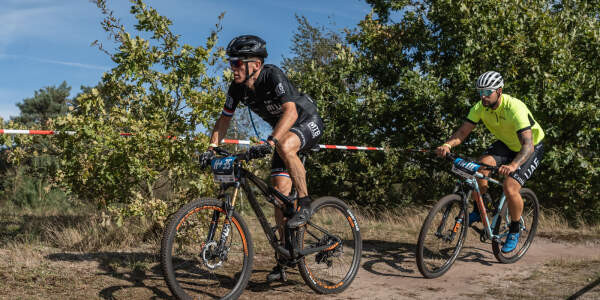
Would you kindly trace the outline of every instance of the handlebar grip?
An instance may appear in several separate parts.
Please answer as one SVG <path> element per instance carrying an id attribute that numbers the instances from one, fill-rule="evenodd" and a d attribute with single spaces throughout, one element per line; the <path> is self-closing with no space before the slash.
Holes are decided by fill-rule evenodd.
<path id="1" fill-rule="evenodd" d="M 221 155 L 228 156 L 232 155 L 229 152 L 224 149 L 220 147 L 214 147 L 213 150 L 214 151 L 218 154 Z"/>
<path id="2" fill-rule="evenodd" d="M 457 158 L 457 155 L 451 152 L 448 152 L 445 157 L 448 160 L 452 162 Z"/>

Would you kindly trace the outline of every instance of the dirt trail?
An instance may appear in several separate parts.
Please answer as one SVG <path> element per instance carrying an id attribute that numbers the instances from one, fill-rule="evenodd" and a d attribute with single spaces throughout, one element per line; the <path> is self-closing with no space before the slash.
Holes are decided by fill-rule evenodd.
<path id="1" fill-rule="evenodd" d="M 503 280 L 507 275 L 524 274 L 536 269 L 542 264 L 553 259 L 566 258 L 600 258 L 600 244 L 578 244 L 556 243 L 546 239 L 537 239 L 523 258 L 515 264 L 499 264 L 491 251 L 491 246 L 479 243 L 468 245 L 461 251 L 461 256 L 447 273 L 438 279 L 424 279 L 417 269 L 412 249 L 414 245 L 399 244 L 395 245 L 388 243 L 382 245 L 376 241 L 364 241 L 365 249 L 363 257 L 363 265 L 349 290 L 332 299 L 427 299 L 470 298 L 470 295 L 480 295 L 485 292 L 486 284 L 494 284 L 500 287 L 508 285 Z"/>
<path id="2" fill-rule="evenodd" d="M 414 257 L 415 244 L 411 242 L 396 242 L 367 239 L 363 241 L 364 250 L 361 267 L 356 278 L 348 290 L 338 295 L 318 295 L 308 288 L 296 270 L 288 270 L 289 280 L 285 283 L 265 283 L 265 276 L 275 264 L 270 249 L 264 249 L 257 254 L 251 279 L 240 299 L 317 299 L 474 299 L 524 298 L 519 294 L 506 295 L 504 291 L 512 284 L 521 284 L 519 292 L 527 291 L 529 299 L 566 298 L 591 283 L 592 289 L 580 299 L 600 299 L 600 242 L 572 244 L 553 242 L 549 239 L 537 238 L 525 257 L 515 264 L 507 265 L 498 263 L 492 253 L 490 245 L 468 241 L 459 258 L 445 275 L 437 279 L 424 279 L 417 269 Z M 0 251 L 0 299 L 172 299 L 163 279 L 155 249 L 140 249 L 136 251 L 81 253 L 65 252 L 50 248 L 32 248 L 23 250 L 19 248 L 7 248 Z M 544 267 L 547 262 L 561 258 L 567 260 L 587 259 L 579 265 L 568 263 Z M 538 291 L 549 287 L 560 290 L 562 296 L 549 295 L 538 296 Z M 573 276 L 571 270 L 586 269 L 594 269 L 579 277 Z M 528 278 L 511 282 L 507 278 Z M 560 274 L 561 268 L 569 270 Z M 591 261 L 592 267 L 586 266 Z"/>

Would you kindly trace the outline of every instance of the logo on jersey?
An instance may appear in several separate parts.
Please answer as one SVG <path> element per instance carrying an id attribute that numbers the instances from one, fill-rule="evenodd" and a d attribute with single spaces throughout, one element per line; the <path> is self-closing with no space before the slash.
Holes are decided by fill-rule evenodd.
<path id="1" fill-rule="evenodd" d="M 234 101 L 232 97 L 228 94 L 226 98 L 226 101 L 225 106 L 229 108 L 231 108 L 233 105 Z"/>
<path id="2" fill-rule="evenodd" d="M 285 91 L 283 86 L 282 83 L 278 83 L 276 87 L 275 86 L 275 91 L 277 95 L 277 96 L 281 96 L 281 95 L 285 94 Z"/>
<path id="3" fill-rule="evenodd" d="M 318 127 L 315 122 L 310 122 L 307 124 L 311 132 L 312 138 L 314 138 L 320 135 L 321 133 Z"/>
<path id="4" fill-rule="evenodd" d="M 271 115 L 279 115 L 281 112 L 281 105 L 270 100 L 266 100 L 264 103 L 265 107 Z"/>

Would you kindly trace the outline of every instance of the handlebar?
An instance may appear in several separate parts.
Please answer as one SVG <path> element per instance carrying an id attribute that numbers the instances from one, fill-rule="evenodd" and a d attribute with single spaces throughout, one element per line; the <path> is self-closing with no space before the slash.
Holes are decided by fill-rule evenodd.
<path id="1" fill-rule="evenodd" d="M 273 151 L 268 144 L 263 144 L 256 146 L 251 146 L 249 150 L 241 153 L 233 154 L 222 148 L 218 147 L 214 147 L 213 149 L 217 154 L 225 156 L 233 156 L 237 158 L 235 159 L 241 160 L 248 161 L 253 159 L 260 158 L 272 153 Z"/>
<path id="2" fill-rule="evenodd" d="M 489 170 L 493 173 L 497 173 L 500 167 L 488 165 L 484 163 L 478 162 L 473 162 L 480 166 L 480 168 Z M 462 158 L 455 154 L 451 152 L 450 152 L 446 155 L 445 159 L 453 163 L 459 158 L 464 160 L 466 159 Z"/>

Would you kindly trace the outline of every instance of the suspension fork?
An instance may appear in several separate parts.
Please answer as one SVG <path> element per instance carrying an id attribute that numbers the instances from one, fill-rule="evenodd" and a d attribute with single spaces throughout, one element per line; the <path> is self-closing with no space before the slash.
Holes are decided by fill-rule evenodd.
<path id="1" fill-rule="evenodd" d="M 436 236 L 441 237 L 443 237 L 443 232 L 451 207 L 446 207 L 441 221 L 436 231 Z M 462 210 L 461 213 L 455 218 L 456 222 L 452 231 L 452 235 L 448 238 L 453 239 L 457 230 L 462 222 L 464 218 L 464 216 L 462 216 Z M 462 195 L 462 192 L 459 193 L 461 187 L 460 182 L 457 182 L 457 183 L 453 191 L 453 194 L 458 194 Z M 464 195 L 463 198 L 464 200 Z"/>
<path id="2" fill-rule="evenodd" d="M 220 250 L 224 248 L 231 228 L 231 217 L 233 214 L 235 202 L 239 191 L 240 183 L 238 182 L 233 183 L 234 189 L 233 197 L 229 194 L 223 194 L 218 198 L 224 198 L 223 204 L 226 215 L 225 223 L 222 230 L 218 245 Z M 218 222 L 221 212 L 218 210 L 214 210 L 213 213 L 206 242 L 211 242 L 215 236 L 216 230 L 218 226 Z M 227 186 L 224 186 L 223 189 L 224 190 Z"/>
<path id="3" fill-rule="evenodd" d="M 234 183 L 234 191 L 232 199 L 226 199 L 229 200 L 224 202 L 226 214 L 227 214 L 225 224 L 224 224 L 219 243 L 219 249 L 224 249 L 226 244 L 227 239 L 232 225 L 231 218 L 233 214 L 236 200 L 238 195 L 240 186 L 240 182 L 238 181 Z"/>

